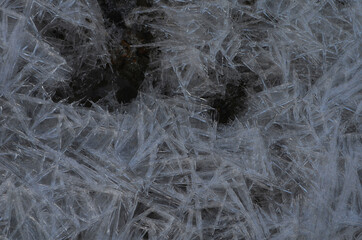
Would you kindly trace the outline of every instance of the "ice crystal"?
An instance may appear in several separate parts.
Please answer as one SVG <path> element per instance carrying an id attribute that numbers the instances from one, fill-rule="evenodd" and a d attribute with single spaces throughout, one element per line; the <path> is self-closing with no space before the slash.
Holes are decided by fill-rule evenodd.
<path id="1" fill-rule="evenodd" d="M 357 0 L 303 0 L 297 1 L 275 0 L 184 0 L 123 2 L 86 0 L 1 0 L 0 8 L 0 238 L 11 239 L 279 239 L 362 239 L 362 137 L 361 133 L 362 95 L 362 3 Z M 126 73 L 112 69 L 112 56 L 117 48 L 134 53 L 138 49 L 150 51 L 149 64 L 136 99 L 127 104 L 117 102 L 117 94 L 128 94 L 124 91 L 116 93 L 126 82 L 117 83 L 119 87 L 99 86 L 100 76 L 112 79 Z M 80 92 L 94 83 L 99 97 L 90 99 L 87 107 L 67 95 L 73 75 L 90 77 L 75 82 Z M 141 25 L 154 36 L 151 43 L 136 41 L 132 45 L 122 46 L 123 30 Z M 99 5 L 112 4 L 125 10 L 112 13 L 113 19 L 120 15 L 124 21 L 118 25 L 111 18 L 107 19 Z"/>

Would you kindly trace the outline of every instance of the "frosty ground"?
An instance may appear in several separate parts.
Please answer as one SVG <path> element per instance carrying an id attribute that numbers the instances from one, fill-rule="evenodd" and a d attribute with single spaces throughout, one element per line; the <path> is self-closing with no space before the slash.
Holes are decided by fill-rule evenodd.
<path id="1" fill-rule="evenodd" d="M 362 2 L 357 0 L 252 0 L 156 0 L 152 1 L 70 0 L 0 0 L 0 239 L 276 239 L 362 239 L 362 140 L 361 136 L 362 90 Z"/>

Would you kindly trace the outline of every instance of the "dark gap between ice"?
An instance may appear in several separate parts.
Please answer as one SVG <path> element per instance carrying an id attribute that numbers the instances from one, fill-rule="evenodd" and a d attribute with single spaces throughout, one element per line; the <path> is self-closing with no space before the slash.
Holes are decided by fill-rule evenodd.
<path id="1" fill-rule="evenodd" d="M 85 107 L 91 107 L 91 102 L 96 102 L 102 99 L 113 89 L 117 89 L 116 98 L 119 103 L 128 103 L 137 97 L 139 89 L 144 79 L 145 73 L 148 67 L 150 50 L 146 48 L 131 48 L 131 44 L 150 43 L 153 39 L 152 34 L 143 26 L 137 26 L 127 27 L 124 21 L 126 14 L 136 7 L 148 7 L 152 6 L 152 2 L 148 0 L 137 0 L 135 4 L 129 3 L 122 3 L 115 0 L 98 0 L 106 26 L 111 37 L 108 44 L 108 51 L 111 56 L 111 64 L 103 67 L 100 63 L 95 67 L 87 69 L 83 66 L 73 73 L 68 89 L 58 89 L 52 97 L 53 101 L 57 102 L 66 98 L 68 103 L 78 102 Z M 54 33 L 54 37 L 64 38 L 62 34 Z M 110 111 L 113 106 L 108 106 Z"/>
<path id="2" fill-rule="evenodd" d="M 217 94 L 210 96 L 204 96 L 203 98 L 207 99 L 210 105 L 216 111 L 211 114 L 214 120 L 221 124 L 226 124 L 231 121 L 235 120 L 236 117 L 247 109 L 247 93 L 246 89 L 249 89 L 249 92 L 256 93 L 262 90 L 260 83 L 258 85 L 259 79 L 258 75 L 253 72 L 247 67 L 241 64 L 241 59 L 234 59 L 235 63 L 240 64 L 240 65 L 237 69 L 240 75 L 240 79 L 234 83 L 228 83 L 224 94 Z"/>

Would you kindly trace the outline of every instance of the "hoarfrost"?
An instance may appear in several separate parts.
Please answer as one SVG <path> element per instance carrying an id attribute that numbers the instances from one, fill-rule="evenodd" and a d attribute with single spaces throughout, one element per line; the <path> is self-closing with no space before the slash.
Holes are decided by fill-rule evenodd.
<path id="1" fill-rule="evenodd" d="M 152 43 L 138 44 L 130 47 L 152 49 L 150 66 L 137 98 L 129 104 L 117 104 L 112 88 L 106 102 L 101 100 L 88 107 L 62 100 L 54 102 L 52 97 L 60 86 L 65 88 L 73 72 L 81 73 L 110 63 L 107 28 L 97 1 L 2 0 L 0 6 L 0 236 L 6 239 L 360 239 L 362 235 L 362 167 L 361 115 L 362 107 L 362 55 L 361 1 L 305 0 L 300 1 L 270 0 L 245 1 L 227 0 L 198 1 L 188 0 L 153 1 L 152 6 L 135 8 L 126 16 L 125 25 L 141 24 L 151 29 L 154 39 Z M 246 95 L 245 99 L 232 98 L 231 107 L 243 105 L 227 123 L 216 122 L 220 110 L 211 106 L 209 99 L 230 95 L 228 86 L 241 86 Z M 105 103 L 114 105 L 112 111 L 107 110 Z"/>

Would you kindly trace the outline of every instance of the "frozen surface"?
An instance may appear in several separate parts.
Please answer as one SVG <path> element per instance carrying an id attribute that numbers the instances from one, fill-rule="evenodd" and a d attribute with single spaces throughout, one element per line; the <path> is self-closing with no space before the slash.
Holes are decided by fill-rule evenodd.
<path id="1" fill-rule="evenodd" d="M 362 239 L 362 28 L 362 2 L 357 0 L 303 0 L 297 1 L 275 0 L 240 1 L 232 0 L 155 0 L 151 7 L 133 8 L 126 17 L 125 25 L 143 24 L 155 35 L 152 43 L 133 45 L 132 48 L 151 48 L 150 66 L 137 99 L 126 105 L 116 103 L 113 88 L 106 97 L 88 108 L 61 100 L 55 103 L 52 98 L 57 88 L 65 86 L 74 72 L 81 73 L 110 62 L 108 31 L 99 6 L 96 0 L 0 0 L 0 239 L 7 239 L 297 239 Z M 214 96 L 225 96 L 228 84 L 242 86 L 247 96 L 243 108 L 226 124 L 217 123 L 215 116 L 220 109 L 213 109 L 208 100 Z M 105 102 L 114 106 L 113 112 L 106 110 Z"/>

